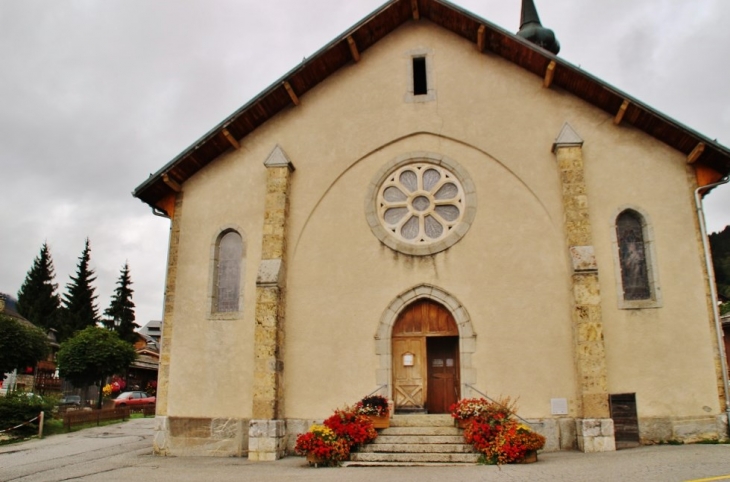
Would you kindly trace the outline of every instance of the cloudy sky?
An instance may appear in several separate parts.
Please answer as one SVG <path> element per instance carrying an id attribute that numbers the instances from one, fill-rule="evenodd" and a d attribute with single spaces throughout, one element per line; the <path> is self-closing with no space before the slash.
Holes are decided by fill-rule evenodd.
<path id="1" fill-rule="evenodd" d="M 0 0 L 0 292 L 16 294 L 44 240 L 49 243 L 61 291 L 74 273 L 86 236 L 90 238 L 100 312 L 107 307 L 122 264 L 130 262 L 139 323 L 161 317 L 169 220 L 153 216 L 149 208 L 129 194 L 138 184 L 272 82 L 382 4 L 379 0 Z M 730 145 L 730 59 L 730 0 L 536 0 L 542 23 L 556 32 L 562 46 L 561 57 L 724 145 Z M 519 28 L 520 0 L 458 0 L 457 4 L 512 32 Z M 730 223 L 730 187 L 722 186 L 705 199 L 709 231 L 719 231 Z"/>

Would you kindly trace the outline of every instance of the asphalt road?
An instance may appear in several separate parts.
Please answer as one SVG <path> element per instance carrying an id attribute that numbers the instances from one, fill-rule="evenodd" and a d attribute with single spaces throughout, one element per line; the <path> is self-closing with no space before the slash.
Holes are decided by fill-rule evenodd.
<path id="1" fill-rule="evenodd" d="M 526 465 L 445 467 L 382 468 L 310 468 L 302 457 L 290 457 L 274 462 L 253 463 L 243 458 L 180 457 L 156 457 L 151 454 L 153 419 L 148 418 L 56 436 L 0 447 L 0 481 L 28 482 L 87 481 L 183 482 L 190 481 L 329 481 L 425 482 L 474 481 L 678 481 L 730 481 L 730 445 L 697 445 L 644 447 L 607 453 L 589 454 L 574 452 L 540 453 L 538 463 Z"/>

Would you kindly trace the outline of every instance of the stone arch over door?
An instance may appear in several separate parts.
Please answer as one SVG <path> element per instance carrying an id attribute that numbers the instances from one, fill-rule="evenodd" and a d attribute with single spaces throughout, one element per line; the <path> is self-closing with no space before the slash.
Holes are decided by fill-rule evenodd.
<path id="1" fill-rule="evenodd" d="M 476 384 L 476 369 L 472 363 L 472 356 L 476 348 L 476 336 L 468 312 L 456 298 L 440 288 L 426 284 L 421 284 L 398 295 L 389 305 L 381 317 L 375 337 L 375 350 L 379 361 L 376 376 L 376 383 L 380 386 L 387 386 L 387 396 L 393 400 L 392 383 L 393 376 L 392 365 L 392 330 L 400 312 L 407 306 L 416 300 L 425 299 L 431 299 L 441 304 L 450 311 L 456 322 L 459 333 L 459 344 L 461 396 L 466 398 L 470 392 L 467 385 Z"/>

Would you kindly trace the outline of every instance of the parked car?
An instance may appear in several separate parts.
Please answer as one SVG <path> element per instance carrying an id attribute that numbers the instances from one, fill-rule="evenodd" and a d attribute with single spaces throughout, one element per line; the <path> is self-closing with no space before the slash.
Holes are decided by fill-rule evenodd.
<path id="1" fill-rule="evenodd" d="M 145 392 L 139 391 L 122 392 L 114 401 L 114 407 L 125 406 L 131 406 L 154 405 L 156 401 L 156 397 L 150 396 Z"/>
<path id="2" fill-rule="evenodd" d="M 81 397 L 78 395 L 65 395 L 59 402 L 58 406 L 68 408 L 79 408 L 81 405 Z"/>

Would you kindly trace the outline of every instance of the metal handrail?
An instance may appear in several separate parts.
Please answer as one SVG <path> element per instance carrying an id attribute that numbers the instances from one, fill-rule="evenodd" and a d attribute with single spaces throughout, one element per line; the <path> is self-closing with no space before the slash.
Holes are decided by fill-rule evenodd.
<path id="1" fill-rule="evenodd" d="M 496 404 L 504 408 L 509 410 L 509 408 L 498 402 L 479 390 L 471 384 L 465 384 L 465 385 L 479 394 L 491 402 Z M 544 425 L 544 422 L 530 422 L 515 413 L 513 415 L 520 420 L 526 424 Z"/>
<path id="2" fill-rule="evenodd" d="M 372 392 L 365 397 L 369 397 L 373 395 L 385 387 L 387 390 L 388 384 L 383 384 L 385 385 L 382 385 L 377 388 Z"/>

